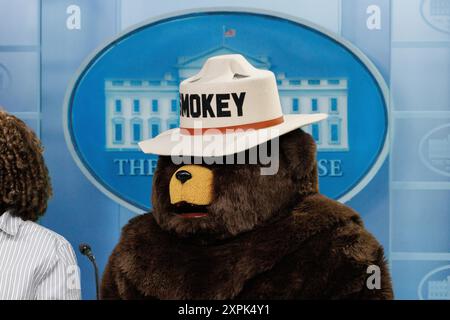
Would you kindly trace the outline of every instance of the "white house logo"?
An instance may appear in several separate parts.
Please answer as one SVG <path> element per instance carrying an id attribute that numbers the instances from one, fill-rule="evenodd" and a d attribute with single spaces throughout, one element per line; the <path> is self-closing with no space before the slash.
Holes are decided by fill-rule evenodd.
<path id="1" fill-rule="evenodd" d="M 419 146 L 420 157 L 423 163 L 431 170 L 439 174 L 450 177 L 450 123 L 442 126 L 435 128 L 426 134 L 422 139 Z"/>
<path id="2" fill-rule="evenodd" d="M 105 95 L 106 129 L 105 133 L 106 149 L 111 150 L 138 150 L 137 142 L 157 135 L 162 131 L 173 128 L 178 126 L 180 107 L 178 88 L 180 81 L 197 73 L 208 57 L 221 54 L 242 53 L 248 58 L 249 55 L 223 45 L 206 53 L 203 52 L 193 57 L 179 57 L 173 64 L 176 70 L 173 74 L 168 70 L 161 79 L 152 80 L 142 79 L 106 79 L 105 84 Z M 305 129 L 314 136 L 320 151 L 348 151 L 347 86 L 347 78 L 288 78 L 284 71 L 276 73 L 279 92 L 284 113 L 311 113 L 320 112 L 329 113 L 330 116 L 325 124 L 319 123 Z M 250 62 L 260 68 L 270 69 L 269 57 L 261 56 L 257 58 L 250 57 Z M 183 106 L 183 98 L 180 105 Z"/>
<path id="3" fill-rule="evenodd" d="M 423 277 L 420 283 L 419 282 L 418 293 L 419 299 L 424 300 L 450 300 L 450 265 L 437 268 L 431 271 Z"/>
<path id="4" fill-rule="evenodd" d="M 199 12 L 181 16 L 169 17 L 144 24 L 121 35 L 112 43 L 94 53 L 82 67 L 69 88 L 66 97 L 64 123 L 68 145 L 81 169 L 91 181 L 107 194 L 122 204 L 138 211 L 150 209 L 151 176 L 155 169 L 157 157 L 140 152 L 136 142 L 158 135 L 162 131 L 179 126 L 180 112 L 189 112 L 187 101 L 180 103 L 178 89 L 181 81 L 197 73 L 207 58 L 216 55 L 238 53 L 244 55 L 254 66 L 271 70 L 275 73 L 284 113 L 329 113 L 328 120 L 305 128 L 317 141 L 321 191 L 333 198 L 346 201 L 360 191 L 373 177 L 383 161 L 387 151 L 386 139 L 388 126 L 386 98 L 386 87 L 379 73 L 361 53 L 326 31 L 314 29 L 304 22 L 288 20 L 281 17 L 245 12 Z M 236 96 L 238 108 L 241 97 Z"/>
<path id="5" fill-rule="evenodd" d="M 443 32 L 450 32 L 450 0 L 422 0 L 421 7 L 421 13 L 424 20 L 433 28 Z"/>

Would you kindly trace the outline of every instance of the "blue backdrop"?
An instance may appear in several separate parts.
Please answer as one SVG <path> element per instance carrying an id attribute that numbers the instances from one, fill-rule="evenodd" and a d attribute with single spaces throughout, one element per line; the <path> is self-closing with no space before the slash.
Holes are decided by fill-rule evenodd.
<path id="1" fill-rule="evenodd" d="M 448 28 L 450 9 L 446 2 L 429 0 L 371 0 L 225 1 L 210 2 L 197 0 L 186 2 L 175 1 L 65 0 L 52 1 L 24 0 L 0 1 L 0 105 L 22 118 L 38 133 L 45 147 L 45 155 L 52 178 L 55 194 L 41 223 L 66 237 L 76 248 L 80 242 L 88 242 L 92 245 L 102 271 L 113 247 L 117 243 L 121 227 L 136 213 L 112 200 L 91 183 L 81 171 L 70 152 L 64 136 L 63 121 L 64 96 L 72 78 L 88 55 L 126 28 L 159 15 L 173 13 L 185 9 L 225 6 L 253 8 L 279 14 L 287 14 L 310 21 L 350 41 L 370 58 L 382 74 L 390 89 L 390 154 L 368 184 L 346 204 L 361 213 L 367 228 L 383 243 L 390 262 L 396 297 L 402 299 L 450 299 L 449 285 L 450 267 L 450 202 L 450 94 L 450 36 Z M 193 43 L 183 43 L 181 38 L 188 28 L 171 31 L 165 26 L 162 34 L 155 28 L 140 36 L 148 38 L 148 45 L 130 51 L 129 60 L 152 54 L 161 61 L 160 65 L 143 60 L 136 64 L 136 69 L 130 69 L 130 61 L 103 69 L 98 66 L 99 77 L 144 77 L 147 64 L 153 67 L 148 77 L 160 76 L 177 59 L 180 45 L 186 55 L 193 55 L 212 47 L 219 30 L 209 29 L 211 35 Z M 329 59 L 329 65 L 314 65 L 315 59 L 293 63 L 279 58 L 293 52 L 292 47 L 281 52 L 259 41 L 257 36 L 243 37 L 247 21 L 231 19 L 216 24 L 236 30 L 236 36 L 226 40 L 229 45 L 245 49 L 250 55 L 256 47 L 271 56 L 274 71 L 292 70 L 298 76 L 343 76 L 355 77 L 345 64 L 336 64 L 318 44 L 313 46 L 317 50 L 309 53 L 312 57 Z M 92 268 L 83 256 L 78 255 L 82 279 L 83 297 L 88 300 L 95 297 Z M 287 43 L 282 34 L 298 32 L 297 43 L 311 44 L 313 36 L 304 30 L 288 31 L 289 26 L 281 26 L 268 33 L 267 29 L 261 38 L 280 38 L 281 47 Z M 357 107 L 358 95 L 365 87 L 348 87 L 356 95 L 349 95 L 350 117 L 367 115 L 368 106 Z M 83 92 L 104 94 L 104 90 L 84 90 L 77 99 L 84 103 L 98 103 L 104 106 L 104 96 L 81 96 Z M 149 199 L 150 177 L 143 176 L 143 186 L 133 195 L 142 203 Z M 101 63 L 114 60 L 116 55 L 122 56 L 129 47 L 119 45 L 107 52 Z M 366 131 L 380 133 L 378 137 L 370 136 L 374 144 L 370 150 L 378 149 L 384 131 L 374 128 Z M 170 48 L 164 55 L 152 53 L 151 48 Z M 92 72 L 92 79 L 86 78 L 86 86 L 99 84 Z M 78 121 L 76 125 L 89 127 L 94 122 Z M 72 19 L 78 9 L 80 18 L 78 26 Z M 203 26 L 195 19 L 190 28 Z M 371 81 L 369 76 L 360 74 L 362 80 Z M 94 141 L 104 144 L 100 134 Z M 175 43 L 169 41 L 177 36 L 181 37 Z M 102 133 L 103 129 L 95 128 L 93 132 Z M 337 196 L 330 187 L 327 193 Z M 350 141 L 350 147 L 361 144 Z M 93 143 L 94 152 L 98 146 Z"/>

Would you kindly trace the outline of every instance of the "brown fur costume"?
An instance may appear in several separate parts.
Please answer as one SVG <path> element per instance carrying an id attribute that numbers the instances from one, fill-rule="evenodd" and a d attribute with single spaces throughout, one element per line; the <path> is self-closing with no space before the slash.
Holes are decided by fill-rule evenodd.
<path id="1" fill-rule="evenodd" d="M 169 197 L 169 180 L 178 167 L 172 163 L 170 157 L 160 157 L 154 178 L 153 197 L 154 214 L 147 214 L 134 218 L 124 227 L 120 242 L 114 250 L 104 273 L 101 291 L 102 299 L 384 299 L 392 299 L 391 281 L 382 248 L 373 236 L 365 230 L 358 214 L 344 205 L 318 194 L 318 180 L 314 140 L 300 129 L 280 137 L 280 168 L 276 175 L 260 175 L 260 165 L 210 165 L 214 175 L 214 201 L 208 207 L 208 217 L 200 219 L 185 219 L 175 215 Z M 381 288 L 370 290 L 366 285 L 368 265 L 378 265 L 381 270 Z"/>

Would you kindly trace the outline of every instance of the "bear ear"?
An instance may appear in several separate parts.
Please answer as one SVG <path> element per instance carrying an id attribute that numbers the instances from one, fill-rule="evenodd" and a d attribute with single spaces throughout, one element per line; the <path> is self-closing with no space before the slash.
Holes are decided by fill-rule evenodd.
<path id="1" fill-rule="evenodd" d="M 301 129 L 299 129 L 282 136 L 280 139 L 280 150 L 285 159 L 289 171 L 294 180 L 300 187 L 300 193 L 313 193 L 318 192 L 318 179 L 316 153 L 316 144 L 312 136 Z"/>

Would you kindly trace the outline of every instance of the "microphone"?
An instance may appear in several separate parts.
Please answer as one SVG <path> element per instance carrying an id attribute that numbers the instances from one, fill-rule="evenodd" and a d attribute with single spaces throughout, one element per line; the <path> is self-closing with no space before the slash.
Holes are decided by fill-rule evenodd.
<path id="1" fill-rule="evenodd" d="M 98 267 L 96 263 L 95 257 L 89 244 L 85 243 L 83 243 L 79 245 L 79 249 L 80 253 L 88 258 L 94 267 L 95 276 L 96 294 L 96 299 L 99 300 L 99 284 Z"/>

